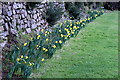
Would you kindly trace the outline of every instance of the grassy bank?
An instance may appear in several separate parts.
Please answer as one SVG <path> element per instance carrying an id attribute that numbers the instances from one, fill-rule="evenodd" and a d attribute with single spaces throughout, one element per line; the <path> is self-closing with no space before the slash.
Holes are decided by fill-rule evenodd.
<path id="1" fill-rule="evenodd" d="M 29 77 L 40 78 L 113 78 L 118 76 L 118 12 L 109 12 L 111 13 L 107 13 L 99 17 L 93 22 L 90 23 L 86 25 L 86 27 L 81 30 L 78 35 L 78 36 L 67 41 L 62 49 L 57 51 L 56 52 L 53 57 L 45 62 L 39 69 L 34 71 L 34 73 Z"/>

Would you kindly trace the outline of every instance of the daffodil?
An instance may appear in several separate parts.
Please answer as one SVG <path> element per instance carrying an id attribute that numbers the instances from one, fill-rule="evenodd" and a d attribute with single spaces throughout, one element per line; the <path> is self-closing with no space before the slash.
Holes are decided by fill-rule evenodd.
<path id="1" fill-rule="evenodd" d="M 19 50 L 19 47 L 16 48 Z"/>
<path id="2" fill-rule="evenodd" d="M 66 21 L 63 22 L 66 23 Z"/>
<path id="3" fill-rule="evenodd" d="M 69 25 L 65 26 L 68 27 L 69 27 Z"/>
<path id="4" fill-rule="evenodd" d="M 44 61 L 45 59 L 43 57 L 41 61 Z"/>
<path id="5" fill-rule="evenodd" d="M 47 36 L 47 34 L 44 35 Z"/>
<path id="6" fill-rule="evenodd" d="M 70 32 L 73 34 L 74 34 L 74 32 Z"/>
<path id="7" fill-rule="evenodd" d="M 54 42 L 57 43 L 58 43 L 58 41 Z"/>
<path id="8" fill-rule="evenodd" d="M 47 42 L 49 39 L 46 39 Z"/>
<path id="9" fill-rule="evenodd" d="M 49 51 L 47 50 L 49 49 L 45 49 L 45 52 Z"/>
<path id="10" fill-rule="evenodd" d="M 38 35 L 37 38 L 38 39 L 42 36 Z"/>
<path id="11" fill-rule="evenodd" d="M 77 27 L 75 26 L 72 28 L 77 29 Z"/>
<path id="12" fill-rule="evenodd" d="M 61 36 L 62 37 L 64 37 L 62 33 Z"/>
<path id="13" fill-rule="evenodd" d="M 46 48 L 41 48 L 44 50 L 46 50 Z"/>
<path id="14" fill-rule="evenodd" d="M 62 43 L 61 39 L 59 42 L 60 43 Z"/>
<path id="15" fill-rule="evenodd" d="M 18 58 L 15 60 L 19 61 L 22 59 Z"/>
<path id="16" fill-rule="evenodd" d="M 30 38 L 30 40 L 33 40 L 33 38 Z"/>
<path id="17" fill-rule="evenodd" d="M 67 34 L 70 35 L 70 33 Z"/>
<path id="18" fill-rule="evenodd" d="M 29 62 L 29 65 L 32 66 L 32 63 Z"/>
<path id="19" fill-rule="evenodd" d="M 51 46 L 54 48 L 56 48 L 56 45 Z"/>
<path id="20" fill-rule="evenodd" d="M 47 33 L 48 33 L 48 31 L 44 32 Z"/>
<path id="21" fill-rule="evenodd" d="M 37 48 L 39 45 L 36 45 Z"/>
<path id="22" fill-rule="evenodd" d="M 25 59 L 28 59 L 28 56 L 25 56 Z"/>
<path id="23" fill-rule="evenodd" d="M 67 37 L 64 38 L 67 39 Z"/>
<path id="24" fill-rule="evenodd" d="M 61 32 L 61 30 L 58 31 Z"/>
<path id="25" fill-rule="evenodd" d="M 43 32 L 44 30 L 45 29 L 40 30 Z"/>
<path id="26" fill-rule="evenodd" d="M 24 46 L 28 45 L 26 44 L 28 43 L 24 43 Z"/>
<path id="27" fill-rule="evenodd" d="M 23 58 L 23 54 L 22 56 L 19 57 L 22 58 Z"/>

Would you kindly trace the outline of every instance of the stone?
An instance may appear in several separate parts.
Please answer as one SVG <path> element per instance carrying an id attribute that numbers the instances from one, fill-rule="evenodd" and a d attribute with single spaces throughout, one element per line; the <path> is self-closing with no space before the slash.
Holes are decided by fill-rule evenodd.
<path id="1" fill-rule="evenodd" d="M 14 10 L 15 9 L 17 9 L 17 4 L 15 2 L 13 5 Z"/>
<path id="2" fill-rule="evenodd" d="M 5 21 L 2 19 L 0 19 L 0 23 L 3 23 Z"/>
<path id="3" fill-rule="evenodd" d="M 27 15 L 27 19 L 30 20 L 31 20 L 30 15 Z"/>
<path id="4" fill-rule="evenodd" d="M 9 26 L 8 28 L 8 23 L 5 23 L 5 26 L 8 31 Z"/>
<path id="5" fill-rule="evenodd" d="M 25 28 L 25 25 L 21 25 L 21 28 Z"/>
<path id="6" fill-rule="evenodd" d="M 20 25 L 17 25 L 18 30 L 21 30 L 22 29 Z"/>
<path id="7" fill-rule="evenodd" d="M 20 10 L 16 10 L 17 13 L 20 13 Z"/>
<path id="8" fill-rule="evenodd" d="M 8 16 L 12 16 L 12 11 L 9 11 L 7 12 Z"/>
<path id="9" fill-rule="evenodd" d="M 32 31 L 30 30 L 32 29 L 28 28 L 26 29 L 27 33 L 30 33 Z"/>
<path id="10" fill-rule="evenodd" d="M 4 30 L 3 26 L 0 26 L 0 33 L 3 32 L 4 32 Z"/>
<path id="11" fill-rule="evenodd" d="M 25 28 L 27 28 L 27 24 L 25 24 Z"/>
<path id="12" fill-rule="evenodd" d="M 39 8 L 43 8 L 45 6 L 43 5 L 39 5 L 38 9 Z"/>
<path id="13" fill-rule="evenodd" d="M 2 14 L 2 9 L 0 9 L 0 14 Z"/>
<path id="14" fill-rule="evenodd" d="M 32 24 L 31 28 L 34 29 L 38 26 L 36 24 Z"/>
<path id="15" fill-rule="evenodd" d="M 37 17 L 38 16 L 41 14 L 37 13 Z"/>
<path id="16" fill-rule="evenodd" d="M 14 15 L 14 18 L 18 19 L 20 17 L 18 15 Z"/>
<path id="17" fill-rule="evenodd" d="M 8 31 L 4 31 L 6 32 L 0 33 L 0 36 L 5 36 L 5 38 L 8 34 Z"/>
<path id="18" fill-rule="evenodd" d="M 13 14 L 16 14 L 15 10 L 13 8 Z"/>
<path id="19" fill-rule="evenodd" d="M 34 8 L 33 13 L 36 13 L 36 10 Z"/>
<path id="20" fill-rule="evenodd" d="M 39 21 L 42 23 L 44 23 L 44 20 Z"/>
<path id="21" fill-rule="evenodd" d="M 24 24 L 23 20 L 21 20 L 21 24 Z"/>
<path id="22" fill-rule="evenodd" d="M 22 18 L 25 18 L 24 14 L 22 14 Z"/>
<path id="23" fill-rule="evenodd" d="M 37 14 L 34 14 L 33 18 L 36 19 L 37 19 Z"/>
<path id="24" fill-rule="evenodd" d="M 11 29 L 12 34 L 17 34 L 17 30 L 13 29 Z"/>
<path id="25" fill-rule="evenodd" d="M 24 23 L 27 23 L 28 22 L 26 18 L 24 19 Z"/>
<path id="26" fill-rule="evenodd" d="M 15 29 L 16 25 L 16 19 L 13 19 L 13 26 Z"/>
<path id="27" fill-rule="evenodd" d="M 11 10 L 11 6 L 8 6 L 8 10 Z"/>
<path id="28" fill-rule="evenodd" d="M 25 13 L 25 16 L 27 16 L 27 12 L 25 11 L 24 15 Z"/>
<path id="29" fill-rule="evenodd" d="M 3 7 L 2 13 L 3 15 L 7 15 L 7 13 L 5 9 Z"/>
<path id="30" fill-rule="evenodd" d="M 30 27 L 30 21 L 28 21 L 27 26 Z"/>
<path id="31" fill-rule="evenodd" d="M 20 19 L 17 19 L 17 23 L 20 24 L 21 23 Z"/>

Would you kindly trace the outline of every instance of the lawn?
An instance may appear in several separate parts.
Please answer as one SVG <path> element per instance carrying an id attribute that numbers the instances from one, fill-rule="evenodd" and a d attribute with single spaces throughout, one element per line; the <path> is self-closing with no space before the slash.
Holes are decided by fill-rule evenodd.
<path id="1" fill-rule="evenodd" d="M 86 25 L 86 27 L 81 30 L 77 36 L 77 37 L 71 39 L 67 41 L 66 42 L 62 49 L 56 51 L 56 52 L 51 59 L 45 61 L 45 63 L 41 65 L 41 66 L 38 70 L 34 70 L 30 77 L 33 78 L 33 77 L 36 78 L 117 78 L 118 76 L 118 12 L 116 11 L 112 12 L 106 13 L 105 14 L 97 18 L 97 19 L 90 23 Z"/>

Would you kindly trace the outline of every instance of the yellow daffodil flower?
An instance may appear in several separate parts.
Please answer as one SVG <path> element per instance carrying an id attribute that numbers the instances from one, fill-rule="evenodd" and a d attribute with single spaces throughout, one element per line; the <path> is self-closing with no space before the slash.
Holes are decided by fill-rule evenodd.
<path id="1" fill-rule="evenodd" d="M 47 50 L 49 49 L 45 49 L 45 52 L 49 51 Z"/>
<path id="2" fill-rule="evenodd" d="M 58 31 L 61 32 L 61 30 Z"/>
<path id="3" fill-rule="evenodd" d="M 72 28 L 77 29 L 77 27 L 75 26 Z"/>
<path id="4" fill-rule="evenodd" d="M 65 26 L 68 27 L 69 27 L 69 25 Z"/>
<path id="5" fill-rule="evenodd" d="M 74 32 L 70 32 L 73 34 L 74 34 Z"/>
<path id="6" fill-rule="evenodd" d="M 72 26 L 72 24 L 69 25 Z"/>
<path id="7" fill-rule="evenodd" d="M 47 34 L 44 35 L 47 36 Z"/>
<path id="8" fill-rule="evenodd" d="M 62 43 L 61 39 L 59 42 L 60 43 Z"/>
<path id="9" fill-rule="evenodd" d="M 70 33 L 67 34 L 70 35 Z"/>
<path id="10" fill-rule="evenodd" d="M 36 45 L 37 48 L 39 45 Z"/>
<path id="11" fill-rule="evenodd" d="M 64 37 L 62 33 L 61 36 L 62 37 Z"/>
<path id="12" fill-rule="evenodd" d="M 51 46 L 54 48 L 56 48 L 56 45 Z"/>
<path id="13" fill-rule="evenodd" d="M 33 40 L 33 38 L 30 38 L 30 40 Z"/>
<path id="14" fill-rule="evenodd" d="M 32 63 L 29 62 L 29 65 L 32 66 Z"/>
<path id="15" fill-rule="evenodd" d="M 57 43 L 58 43 L 58 41 L 54 42 Z"/>
<path id="16" fill-rule="evenodd" d="M 25 56 L 25 59 L 28 59 L 28 56 Z"/>
<path id="17" fill-rule="evenodd" d="M 18 58 L 15 60 L 19 61 L 22 59 Z"/>
<path id="18" fill-rule="evenodd" d="M 23 58 L 23 54 L 22 56 L 19 58 Z"/>
<path id="19" fill-rule="evenodd" d="M 47 42 L 49 39 L 46 39 Z"/>
<path id="20" fill-rule="evenodd" d="M 16 48 L 19 50 L 19 47 Z"/>
<path id="21" fill-rule="evenodd" d="M 28 45 L 26 44 L 28 43 L 24 43 L 24 46 Z"/>
<path id="22" fill-rule="evenodd" d="M 41 61 L 44 61 L 45 59 L 43 57 Z"/>
<path id="23" fill-rule="evenodd" d="M 45 29 L 40 30 L 43 32 L 44 30 Z"/>
<path id="24" fill-rule="evenodd" d="M 46 50 L 46 48 L 41 48 L 44 50 Z"/>
<path id="25" fill-rule="evenodd" d="M 38 39 L 42 36 L 38 35 L 37 38 Z"/>
<path id="26" fill-rule="evenodd" d="M 48 31 L 44 32 L 47 33 L 48 33 Z"/>

